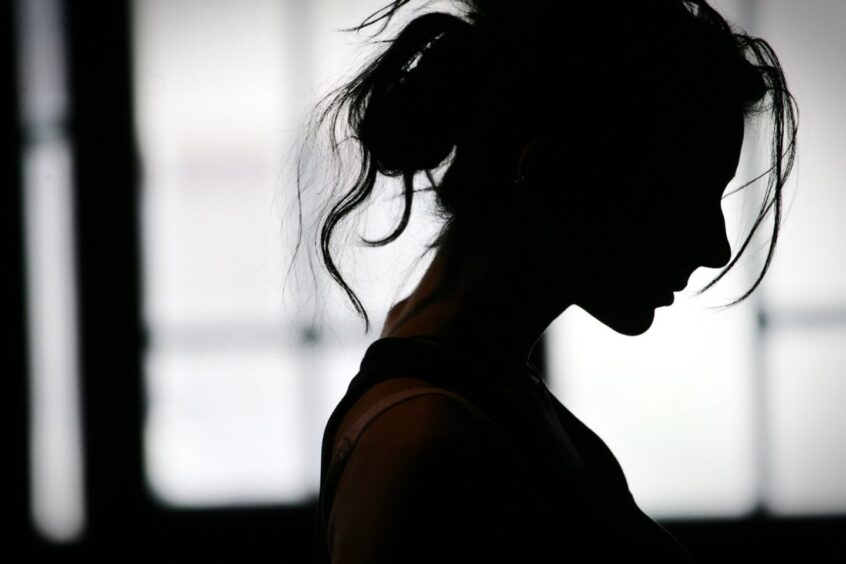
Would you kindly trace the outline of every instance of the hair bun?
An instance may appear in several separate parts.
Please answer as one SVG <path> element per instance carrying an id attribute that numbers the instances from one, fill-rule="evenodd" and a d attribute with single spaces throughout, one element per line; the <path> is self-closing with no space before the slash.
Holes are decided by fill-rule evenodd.
<path id="1" fill-rule="evenodd" d="M 383 89 L 374 89 L 359 127 L 359 139 L 369 150 L 379 171 L 384 174 L 394 176 L 406 171 L 415 171 L 435 168 L 447 158 L 455 145 L 461 106 L 456 101 L 464 97 L 465 68 L 470 67 L 465 30 L 447 30 L 430 40 L 419 56 L 416 66 L 400 69 Z M 472 30 L 469 24 L 455 18 L 463 26 Z"/>
<path id="2" fill-rule="evenodd" d="M 420 71 L 414 68 L 398 83 L 388 88 L 381 96 L 371 99 L 360 130 L 361 140 L 368 147 L 379 170 L 385 174 L 394 175 L 404 170 L 421 170 L 434 168 L 450 154 L 454 139 L 445 120 L 443 100 L 439 100 L 438 91 L 431 82 L 431 77 L 422 77 Z"/>

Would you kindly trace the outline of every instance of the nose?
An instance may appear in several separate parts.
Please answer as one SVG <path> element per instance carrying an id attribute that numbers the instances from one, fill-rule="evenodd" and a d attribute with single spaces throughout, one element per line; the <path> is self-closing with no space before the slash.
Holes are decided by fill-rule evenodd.
<path id="1" fill-rule="evenodd" d="M 727 236 L 724 217 L 721 209 L 711 227 L 711 228 L 703 238 L 703 246 L 700 261 L 701 266 L 712 268 L 721 268 L 728 264 L 731 257 L 731 248 Z"/>

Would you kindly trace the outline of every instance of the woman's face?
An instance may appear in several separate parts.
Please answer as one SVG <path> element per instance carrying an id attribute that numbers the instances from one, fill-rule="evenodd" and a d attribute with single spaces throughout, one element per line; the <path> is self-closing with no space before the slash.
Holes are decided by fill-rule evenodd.
<path id="1" fill-rule="evenodd" d="M 744 122 L 741 115 L 719 113 L 697 118 L 695 123 L 663 129 L 656 125 L 651 136 L 653 142 L 646 141 L 636 151 L 616 162 L 608 162 L 608 169 L 593 174 L 599 184 L 581 186 L 578 204 L 571 204 L 565 221 L 558 215 L 560 241 L 576 246 L 575 259 L 561 262 L 554 276 L 566 276 L 574 281 L 574 303 L 617 332 L 627 335 L 640 335 L 652 325 L 655 308 L 672 304 L 674 292 L 684 289 L 692 272 L 699 267 L 719 268 L 727 264 L 731 256 L 721 205 L 722 194 L 737 170 L 744 133 Z M 575 242 L 573 229 L 578 229 Z"/>

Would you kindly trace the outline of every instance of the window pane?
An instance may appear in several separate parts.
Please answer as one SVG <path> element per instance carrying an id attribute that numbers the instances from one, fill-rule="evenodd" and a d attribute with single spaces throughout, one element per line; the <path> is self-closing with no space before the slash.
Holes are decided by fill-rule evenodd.
<path id="1" fill-rule="evenodd" d="M 846 198 L 842 177 L 842 157 L 846 150 L 846 112 L 841 101 L 846 82 L 842 58 L 846 45 L 842 24 L 846 19 L 846 3 L 835 0 L 818 0 L 801 4 L 784 0 L 760 2 L 754 30 L 768 38 L 779 56 L 800 108 L 798 179 L 791 187 L 792 196 L 771 277 L 765 289 L 766 307 L 774 325 L 767 341 L 768 392 L 772 455 L 767 501 L 775 512 L 808 514 L 846 511 L 846 447 L 846 415 L 841 407 L 846 394 L 846 357 L 843 348 L 846 338 L 846 264 L 843 260 L 842 243 L 846 238 L 846 224 L 843 220 Z"/>
<path id="2" fill-rule="evenodd" d="M 846 509 L 846 423 L 843 410 L 846 393 L 846 327 L 834 328 L 824 327 L 815 328 L 775 329 L 769 339 L 767 364 L 770 368 L 769 395 L 772 407 L 771 433 L 773 444 L 772 476 L 769 504 L 775 511 L 785 513 L 843 513 Z"/>
<path id="3" fill-rule="evenodd" d="M 306 403 L 304 384 L 294 356 L 286 350 L 209 350 L 185 352 L 177 350 L 155 351 L 147 360 L 149 410 L 145 431 L 147 470 L 154 492 L 166 503 L 182 505 L 200 505 L 248 502 L 292 502 L 301 500 L 306 489 L 304 426 Z"/>
<path id="4" fill-rule="evenodd" d="M 266 0 L 227 2 L 145 0 L 135 5 L 138 125 L 144 159 L 143 210 L 146 314 L 150 323 L 201 322 L 262 318 L 277 319 L 280 314 L 281 246 L 279 215 L 275 200 L 282 163 L 289 90 L 285 80 L 289 47 L 285 42 L 284 3 Z"/>
<path id="5" fill-rule="evenodd" d="M 286 30 L 291 24 L 285 3 L 272 0 L 223 1 L 219 0 L 144 0 L 134 3 L 134 41 L 137 122 L 143 161 L 142 235 L 144 267 L 144 312 L 151 344 L 147 360 L 148 409 L 145 433 L 148 478 L 161 501 L 184 506 L 229 503 L 291 502 L 300 499 L 306 490 L 302 372 L 294 355 L 297 332 L 283 315 L 281 292 L 283 257 L 278 193 L 293 90 L 288 63 L 293 52 Z"/>
<path id="6" fill-rule="evenodd" d="M 846 309 L 846 261 L 842 260 L 842 244 L 846 239 L 846 223 L 842 220 L 846 202 L 842 170 L 843 156 L 846 152 L 846 117 L 842 94 L 846 89 L 846 76 L 841 57 L 846 50 L 846 37 L 843 33 L 843 23 L 846 19 L 846 3 L 838 0 L 819 0 L 799 3 L 786 0 L 759 2 L 760 11 L 755 28 L 769 40 L 779 56 L 800 108 L 799 155 L 796 182 L 791 184 L 789 200 L 794 200 L 788 211 L 771 279 L 766 289 L 769 306 L 776 309 Z"/>

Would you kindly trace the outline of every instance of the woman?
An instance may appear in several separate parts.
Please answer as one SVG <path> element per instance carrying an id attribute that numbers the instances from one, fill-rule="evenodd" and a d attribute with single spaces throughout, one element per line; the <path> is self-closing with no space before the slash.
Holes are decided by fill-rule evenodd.
<path id="1" fill-rule="evenodd" d="M 337 126 L 345 115 L 361 157 L 359 176 L 321 222 L 320 245 L 326 267 L 370 327 L 368 315 L 337 269 L 329 247 L 336 225 L 369 198 L 379 175 L 401 178 L 406 207 L 395 232 L 370 246 L 387 245 L 401 234 L 409 221 L 417 174 L 423 172 L 435 195 L 444 226 L 427 250 L 436 250 L 430 266 L 412 294 L 394 305 L 325 430 L 317 524 L 320 559 L 336 563 L 473 562 L 689 561 L 690 556 L 678 541 L 636 507 L 619 464 L 605 444 L 548 392 L 528 357 L 548 325 L 574 304 L 619 333 L 638 336 L 650 328 L 656 307 L 670 305 L 696 267 L 726 267 L 707 289 L 732 268 L 767 215 L 774 213 L 772 237 L 764 268 L 753 286 L 731 305 L 747 298 L 767 273 L 781 222 L 782 189 L 794 162 L 797 109 L 775 54 L 764 40 L 746 35 L 729 24 L 703 0 L 672 0 L 568 3 L 537 0 L 465 0 L 460 15 L 436 12 L 416 16 L 356 78 L 327 98 L 329 106 L 317 113 L 312 133 L 328 121 L 333 151 L 338 154 Z M 773 118 L 772 167 L 762 207 L 746 241 L 732 259 L 721 208 L 721 197 L 737 168 L 747 120 L 765 112 Z M 397 0 L 370 16 L 355 31 L 383 21 L 381 32 L 408 0 Z"/>

